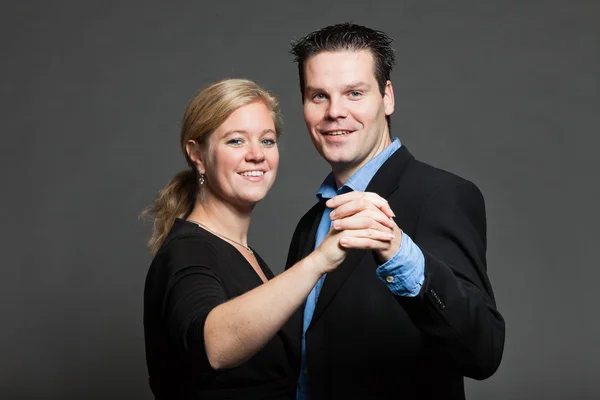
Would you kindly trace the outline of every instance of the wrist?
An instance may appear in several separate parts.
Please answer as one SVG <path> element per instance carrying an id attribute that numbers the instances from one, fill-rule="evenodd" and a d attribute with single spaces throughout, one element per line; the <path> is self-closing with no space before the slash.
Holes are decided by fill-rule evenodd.
<path id="1" fill-rule="evenodd" d="M 329 266 L 330 262 L 324 253 L 318 248 L 305 258 L 307 262 L 307 266 L 309 270 L 317 276 L 317 280 L 333 268 Z"/>
<path id="2" fill-rule="evenodd" d="M 396 225 L 394 228 L 394 235 L 395 235 L 394 239 L 390 242 L 390 246 L 386 249 L 377 250 L 375 252 L 380 264 L 384 264 L 390 260 L 400 249 L 402 244 L 402 240 L 403 234 L 402 230 Z"/>

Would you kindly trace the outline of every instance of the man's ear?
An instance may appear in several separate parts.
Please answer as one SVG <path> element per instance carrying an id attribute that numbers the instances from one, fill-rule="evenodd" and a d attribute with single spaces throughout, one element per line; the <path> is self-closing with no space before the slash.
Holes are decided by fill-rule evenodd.
<path id="1" fill-rule="evenodd" d="M 394 96 L 392 84 L 390 80 L 387 80 L 383 96 L 384 106 L 385 115 L 387 116 L 391 115 L 394 111 L 394 107 L 395 105 L 394 100 Z"/>
<path id="2" fill-rule="evenodd" d="M 186 143 L 186 152 L 189 158 L 192 162 L 200 174 L 204 174 L 205 170 L 205 166 L 202 158 L 202 154 L 200 150 L 200 145 L 196 141 L 192 140 L 188 140 Z"/>

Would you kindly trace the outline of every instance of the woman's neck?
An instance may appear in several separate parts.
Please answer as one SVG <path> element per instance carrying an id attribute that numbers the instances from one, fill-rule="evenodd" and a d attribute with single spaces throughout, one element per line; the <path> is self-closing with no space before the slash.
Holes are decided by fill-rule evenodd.
<path id="1" fill-rule="evenodd" d="M 201 223 L 210 229 L 228 238 L 247 246 L 247 235 L 251 219 L 252 209 L 246 210 L 241 210 L 229 204 L 204 198 L 202 201 L 197 200 L 193 209 L 187 218 L 189 220 Z"/>

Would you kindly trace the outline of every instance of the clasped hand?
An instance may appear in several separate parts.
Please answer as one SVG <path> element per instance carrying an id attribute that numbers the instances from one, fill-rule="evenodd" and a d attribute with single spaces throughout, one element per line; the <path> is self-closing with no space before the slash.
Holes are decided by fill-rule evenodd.
<path id="1" fill-rule="evenodd" d="M 332 226 L 330 231 L 320 247 L 327 259 L 329 264 L 326 271 L 335 269 L 344 259 L 348 249 L 371 249 L 376 253 L 381 263 L 388 261 L 400 248 L 402 232 L 393 220 L 394 214 L 387 201 L 375 193 L 354 191 L 346 194 L 339 195 L 327 201 L 326 206 L 332 209 L 330 216 Z"/>

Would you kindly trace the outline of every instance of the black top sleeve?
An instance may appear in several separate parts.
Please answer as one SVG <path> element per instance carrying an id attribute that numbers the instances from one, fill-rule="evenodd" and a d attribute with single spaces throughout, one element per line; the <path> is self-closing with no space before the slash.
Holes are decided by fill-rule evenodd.
<path id="1" fill-rule="evenodd" d="M 198 355 L 205 355 L 204 330 L 204 324 L 209 313 L 217 306 L 227 301 L 227 296 L 222 282 L 217 273 L 217 260 L 214 249 L 207 243 L 193 243 L 182 241 L 170 252 L 173 256 L 172 264 L 179 266 L 171 278 L 165 295 L 164 314 L 168 329 L 170 339 L 175 347 L 182 351 Z"/>

